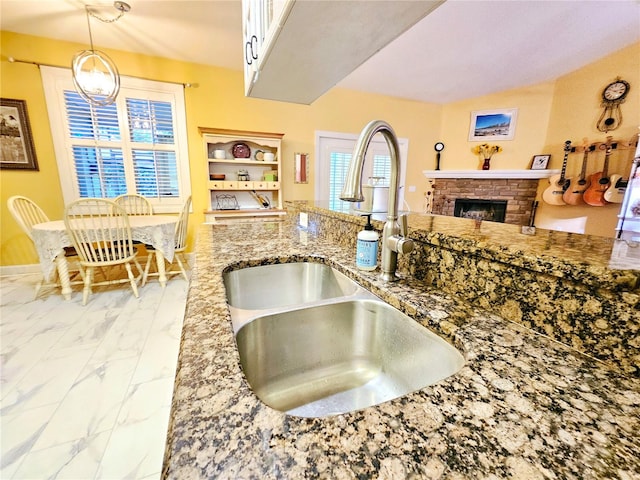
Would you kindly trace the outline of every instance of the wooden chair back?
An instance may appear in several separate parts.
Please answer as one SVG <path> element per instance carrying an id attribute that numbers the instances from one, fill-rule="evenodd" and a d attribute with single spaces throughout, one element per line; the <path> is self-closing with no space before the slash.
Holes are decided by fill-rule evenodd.
<path id="1" fill-rule="evenodd" d="M 128 215 L 153 215 L 153 207 L 149 200 L 143 196 L 138 194 L 124 194 L 115 198 L 114 202 L 125 209 Z"/>
<path id="2" fill-rule="evenodd" d="M 104 266 L 119 264 L 130 260 L 136 255 L 136 247 L 134 246 L 128 216 L 125 210 L 113 201 L 97 198 L 81 199 L 69 204 L 66 209 L 64 219 L 67 231 L 70 236 L 82 265 Z"/>
<path id="3" fill-rule="evenodd" d="M 23 196 L 13 196 L 8 199 L 8 209 L 16 221 L 25 233 L 33 240 L 32 235 L 32 226 L 39 223 L 49 222 L 49 219 L 42 209 L 34 202 L 28 198 Z"/>

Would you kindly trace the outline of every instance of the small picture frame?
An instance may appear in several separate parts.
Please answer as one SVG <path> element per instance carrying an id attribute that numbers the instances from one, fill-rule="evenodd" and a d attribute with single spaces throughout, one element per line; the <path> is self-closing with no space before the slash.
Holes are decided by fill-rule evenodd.
<path id="1" fill-rule="evenodd" d="M 5 169 L 32 170 L 39 170 L 36 157 L 27 111 L 25 100 L 20 100 L 4 98 L 0 98 L 0 168 Z"/>
<path id="2" fill-rule="evenodd" d="M 469 136 L 469 141 L 479 141 L 481 142 L 507 140 L 513 140 L 515 133 L 518 109 L 516 108 L 503 109 L 476 111 L 471 112 L 471 116 Z"/>
<path id="3" fill-rule="evenodd" d="M 542 155 L 533 155 L 532 161 L 530 169 L 533 170 L 542 170 L 546 169 L 550 160 L 551 156 L 550 154 L 546 154 Z"/>

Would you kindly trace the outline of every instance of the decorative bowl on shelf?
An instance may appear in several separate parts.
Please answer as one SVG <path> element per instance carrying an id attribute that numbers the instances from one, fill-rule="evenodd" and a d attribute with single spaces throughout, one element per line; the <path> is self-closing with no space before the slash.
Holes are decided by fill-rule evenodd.
<path id="1" fill-rule="evenodd" d="M 210 174 L 210 180 L 225 180 L 226 176 L 225 174 Z"/>
<path id="2" fill-rule="evenodd" d="M 250 158 L 251 154 L 250 148 L 247 144 L 242 142 L 238 142 L 233 145 L 231 149 L 232 156 L 236 159 L 245 159 Z"/>

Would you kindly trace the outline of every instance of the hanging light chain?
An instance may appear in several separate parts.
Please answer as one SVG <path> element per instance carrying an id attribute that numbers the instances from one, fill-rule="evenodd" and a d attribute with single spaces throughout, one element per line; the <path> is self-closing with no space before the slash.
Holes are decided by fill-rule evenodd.
<path id="1" fill-rule="evenodd" d="M 88 27 L 89 35 L 90 47 L 91 51 L 94 51 L 94 46 L 93 42 L 91 26 L 90 21 L 90 15 L 93 16 L 89 10 L 89 6 L 85 6 L 87 23 Z"/>
<path id="2" fill-rule="evenodd" d="M 87 11 L 90 16 L 99 20 L 104 23 L 113 23 L 120 19 L 124 14 L 125 13 L 124 11 L 120 11 L 120 13 L 115 17 L 110 19 L 106 19 L 99 16 L 99 15 L 92 11 L 90 9 L 91 6 L 87 5 L 86 7 Z"/>
<path id="3" fill-rule="evenodd" d="M 107 6 L 103 5 L 85 5 L 85 10 L 87 18 L 87 22 L 88 26 L 91 51 L 94 51 L 93 41 L 90 20 L 90 16 L 104 23 L 113 23 L 117 21 L 126 13 L 130 11 L 131 7 L 126 2 L 120 1 L 115 1 L 113 6 L 119 13 L 114 17 L 109 19 L 98 16 L 97 11 L 91 10 Z"/>
<path id="4" fill-rule="evenodd" d="M 115 1 L 113 5 L 114 8 L 119 11 L 118 15 L 114 17 L 109 19 L 103 18 L 96 13 L 98 12 L 92 11 L 92 7 L 94 9 L 105 7 L 104 5 L 85 5 L 85 8 L 88 14 L 104 23 L 113 23 L 120 19 L 124 14 L 130 11 L 131 7 L 127 3 L 120 1 Z"/>

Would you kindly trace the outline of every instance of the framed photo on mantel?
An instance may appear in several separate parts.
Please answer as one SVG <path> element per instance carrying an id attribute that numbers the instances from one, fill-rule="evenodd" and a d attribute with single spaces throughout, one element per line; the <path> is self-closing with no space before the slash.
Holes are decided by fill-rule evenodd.
<path id="1" fill-rule="evenodd" d="M 26 101 L 4 98 L 0 98 L 0 168 L 7 169 L 39 170 L 32 138 L 26 106 Z"/>
<path id="2" fill-rule="evenodd" d="M 546 169 L 550 160 L 551 155 L 549 154 L 545 154 L 543 155 L 537 155 L 533 156 L 532 162 L 531 165 L 531 170 L 542 170 Z"/>

